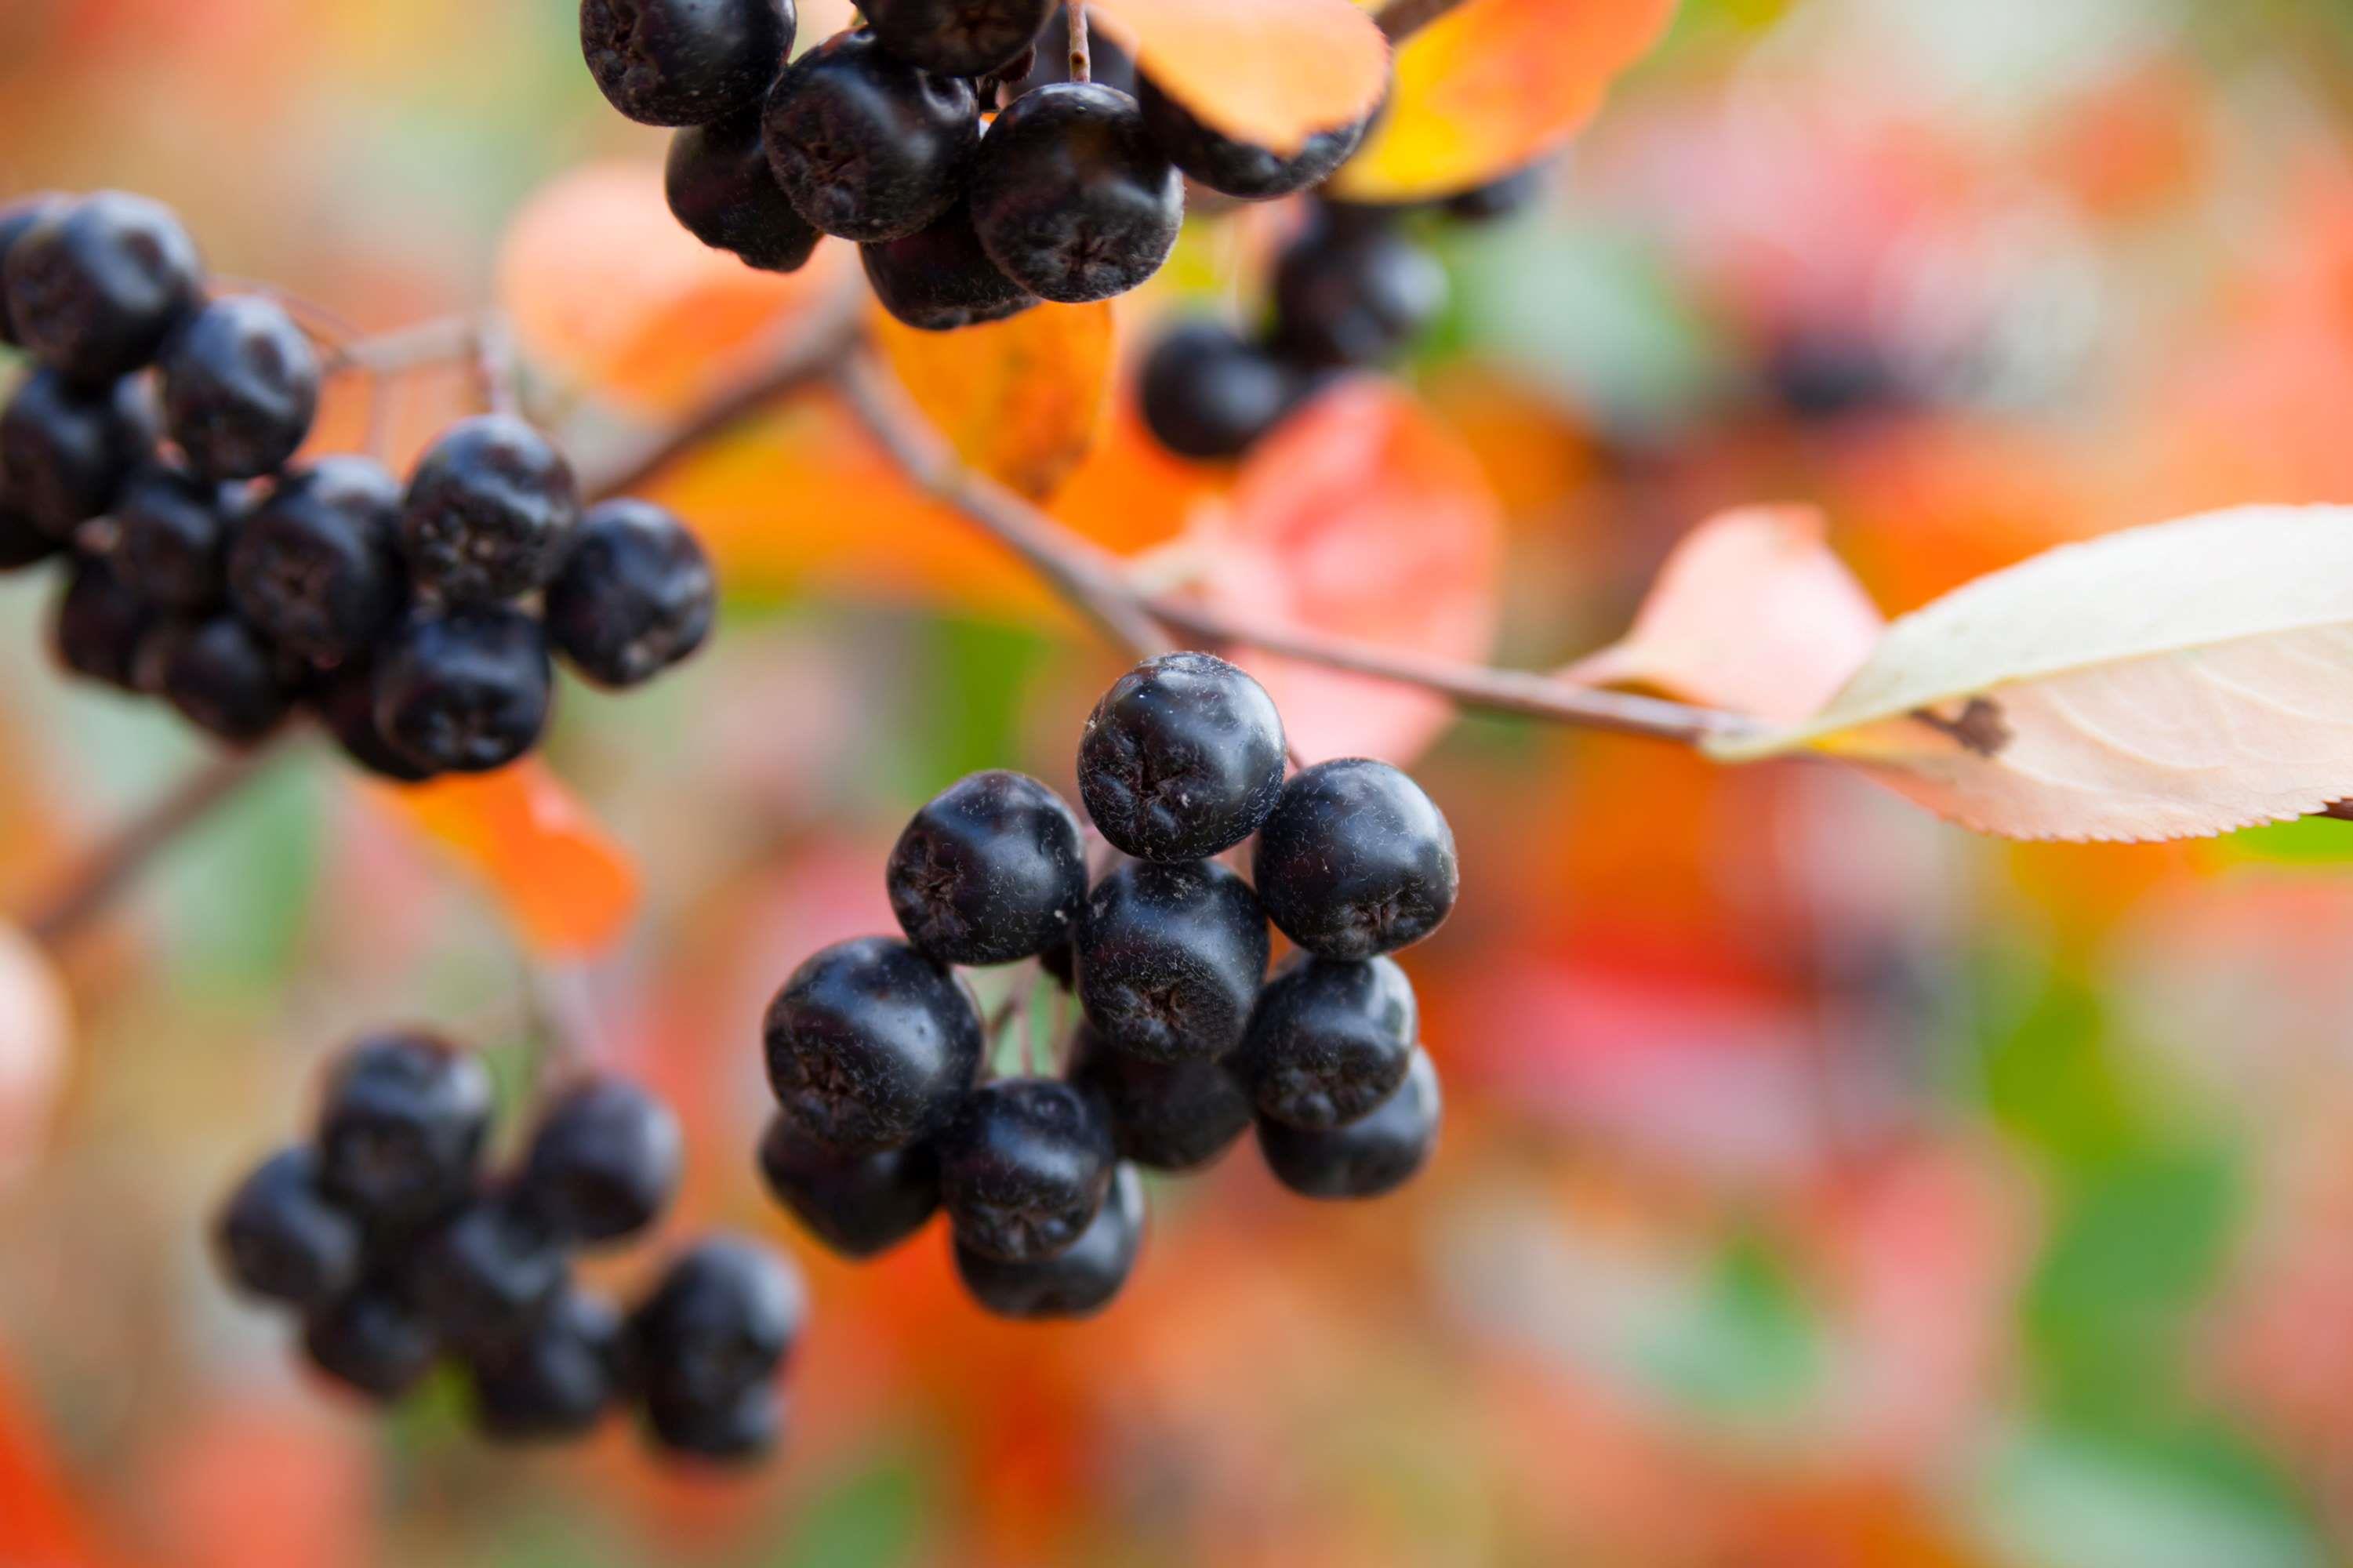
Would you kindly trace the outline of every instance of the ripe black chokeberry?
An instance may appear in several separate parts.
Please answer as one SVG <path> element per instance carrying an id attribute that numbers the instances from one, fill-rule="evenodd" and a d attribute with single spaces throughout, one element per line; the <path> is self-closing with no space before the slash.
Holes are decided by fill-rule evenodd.
<path id="1" fill-rule="evenodd" d="M 625 687 L 640 683 L 694 653 L 707 637 L 716 612 L 716 590 L 710 563 L 696 537 L 672 513 L 649 501 L 623 499 L 604 502 L 586 511 L 544 601 L 550 641 L 584 676 L 605 686 Z"/>
<path id="2" fill-rule="evenodd" d="M 670 210 L 682 226 L 707 246 L 731 252 L 753 268 L 779 272 L 796 271 L 808 260 L 821 235 L 797 213 L 776 181 L 765 149 L 760 111 L 754 106 L 707 125 L 684 128 L 673 136 L 665 165 L 665 191 Z"/>
<path id="3" fill-rule="evenodd" d="M 1314 366 L 1368 366 L 1382 363 L 1401 352 L 1444 308 L 1448 291 L 1446 272 L 1434 257 L 1409 237 L 1384 226 L 1352 228 L 1330 224 L 1288 249 L 1278 264 L 1274 287 L 1277 347 L 1288 355 Z"/>
<path id="4" fill-rule="evenodd" d="M 905 827 L 889 860 L 886 881 L 892 909 L 912 943 L 945 963 L 969 965 L 1002 964 L 1035 955 L 1071 938 L 1086 893 L 1086 871 L 1078 817 L 1054 791 L 1034 778 L 1013 772 L 987 771 L 965 776 L 923 806 Z"/>
<path id="5" fill-rule="evenodd" d="M 774 1254 L 752 1243 L 722 1237 L 704 1240 L 679 1257 L 631 1319 L 643 1390 L 659 1435 L 671 1441 L 670 1424 L 682 1430 L 729 1425 L 723 1418 L 748 1394 L 766 1391 L 800 1335 L 806 1315 L 806 1297 L 798 1274 Z"/>
<path id="6" fill-rule="evenodd" d="M 1283 966 L 1261 993 L 1242 1047 L 1231 1060 L 1236 1076 L 1250 1088 L 1260 1114 L 1305 1129 L 1328 1129 L 1351 1122 L 1384 1103 L 1403 1081 L 1418 1042 L 1418 1007 L 1409 982 L 1393 960 L 1338 961 L 1305 955 Z"/>
<path id="7" fill-rule="evenodd" d="M 978 77 L 1008 66 L 1037 39 L 1056 0 L 872 0 L 862 10 L 878 38 L 891 52 L 927 70 L 948 76 Z"/>
<path id="8" fill-rule="evenodd" d="M 220 739 L 241 745 L 258 741 L 278 726 L 291 707 L 292 693 L 283 679 L 279 654 L 248 623 L 225 611 L 190 627 L 173 642 L 160 671 L 160 692 L 185 719 Z"/>
<path id="9" fill-rule="evenodd" d="M 953 1250 L 958 1273 L 966 1289 L 985 1310 L 1000 1316 L 1017 1319 L 1073 1319 L 1091 1315 L 1110 1304 L 1132 1271 L 1140 1247 L 1145 1215 L 1142 1181 L 1132 1166 L 1121 1165 L 1102 1206 L 1077 1241 L 1059 1254 L 1041 1259 L 1009 1263 L 965 1247 L 959 1233 Z"/>
<path id="10" fill-rule="evenodd" d="M 634 1083 L 617 1078 L 596 1076 L 566 1089 L 549 1102 L 529 1143 L 515 1198 L 558 1237 L 571 1242 L 606 1242 L 636 1233 L 657 1219 L 676 1189 L 681 1167 L 682 1142 L 679 1121 L 669 1107 Z"/>
<path id="11" fill-rule="evenodd" d="M 128 379 L 96 392 L 80 390 L 54 371 L 44 369 L 20 382 L 0 416 L 0 482 L 35 524 L 59 540 L 67 539 L 81 522 L 107 511 L 129 472 L 151 455 L 155 435 L 152 402 L 141 384 Z"/>
<path id="12" fill-rule="evenodd" d="M 759 100 L 792 47 L 797 18 L 792 0 L 581 0 L 579 27 L 584 58 L 600 90 L 616 110 L 630 119 L 654 126 L 705 125 Z"/>
<path id="13" fill-rule="evenodd" d="M 823 232 L 862 242 L 892 239 L 923 228 L 949 209 L 981 134 L 976 104 L 970 84 L 958 78 L 933 75 L 887 52 L 870 30 L 840 33 L 800 58 L 778 78 L 765 104 L 764 136 L 774 174 L 801 216 Z"/>
<path id="14" fill-rule="evenodd" d="M 989 1082 L 971 1091 L 937 1140 L 943 1203 L 962 1248 L 1007 1261 L 1032 1261 L 1051 1256 L 1074 1244 L 1101 1207 L 1115 1159 L 1111 1132 L 1095 1102 L 1068 1084 L 1053 1079 L 1026 1079 Z"/>
<path id="15" fill-rule="evenodd" d="M 277 302 L 257 296 L 233 296 L 215 300 L 197 312 L 165 346 L 161 362 L 166 430 L 198 472 L 216 479 L 248 479 L 273 472 L 291 458 L 309 433 L 318 406 L 321 368 L 311 342 Z"/>
<path id="16" fill-rule="evenodd" d="M 400 517 L 399 542 L 417 589 L 450 604 L 470 605 L 502 601 L 543 586 L 556 570 L 580 510 L 576 485 L 569 462 L 547 438 L 527 423 L 512 416 L 490 414 L 461 420 L 443 432 L 419 460 L 409 479 Z"/>
<path id="17" fill-rule="evenodd" d="M 782 1431 L 784 1405 L 776 1390 L 765 1384 L 744 1390 L 742 1394 L 714 1405 L 697 1405 L 649 1395 L 646 1406 L 652 1440 L 673 1455 L 725 1463 L 754 1458 L 775 1446 Z"/>
<path id="18" fill-rule="evenodd" d="M 1261 826 L 1253 861 L 1253 881 L 1269 914 L 1284 934 L 1308 952 L 1335 959 L 1364 959 L 1401 948 L 1430 935 L 1451 912 L 1459 885 L 1454 838 L 1443 815 L 1411 778 L 1386 762 L 1341 758 L 1307 768 L 1285 784 L 1276 808 Z"/>
<path id="19" fill-rule="evenodd" d="M 496 1440 L 523 1442 L 577 1436 L 589 1430 L 617 1402 L 628 1386 L 629 1356 L 625 1320 L 609 1300 L 589 1291 L 567 1287 L 554 1297 L 532 1330 L 517 1342 L 495 1353 L 475 1358 L 470 1367 L 476 1418 L 484 1433 Z"/>
<path id="20" fill-rule="evenodd" d="M 1130 290 L 1157 271 L 1173 247 L 1183 218 L 1183 184 L 1174 166 L 1152 144 L 1134 99 L 1113 89 L 1093 82 L 1049 85 L 1018 98 L 995 120 L 975 162 L 969 194 L 975 230 L 986 253 L 1012 281 L 1045 300 L 1076 303 L 1108 298 Z"/>
<path id="21" fill-rule="evenodd" d="M 937 1154 L 930 1142 L 864 1154 L 839 1155 L 806 1132 L 786 1112 L 773 1117 L 759 1148 L 759 1167 L 771 1191 L 822 1242 L 839 1254 L 863 1258 L 883 1252 L 920 1230 L 940 1205 Z"/>
<path id="22" fill-rule="evenodd" d="M 405 1275 L 411 1300 L 445 1343 L 471 1356 L 492 1356 L 521 1342 L 534 1328 L 568 1279 L 567 1264 L 558 1239 L 531 1214 L 501 1194 L 478 1199 L 416 1243 L 406 1259 Z"/>
<path id="23" fill-rule="evenodd" d="M 1205 652 L 1176 652 L 1147 659 L 1121 677 L 1101 699 L 1086 721 L 1077 758 L 1081 795 L 1095 826 L 1115 847 L 1142 858 L 1172 862 L 1208 858 L 1244 840 L 1268 817 L 1282 787 L 1285 751 L 1281 719 L 1264 688 L 1240 668 Z"/>
<path id="24" fill-rule="evenodd" d="M 1309 384 L 1295 370 L 1256 345 L 1243 342 L 1223 324 L 1199 321 L 1180 326 L 1159 341 L 1146 359 L 1140 381 L 1140 406 L 1148 427 L 1162 445 L 1182 456 L 1208 459 L 1237 457 L 1256 442 L 1298 402 Z"/>
<path id="25" fill-rule="evenodd" d="M 76 673 L 128 689 L 136 689 L 140 646 L 159 618 L 153 607 L 122 584 L 101 557 L 82 557 L 74 563 L 70 579 L 58 603 L 52 627 L 53 645 L 63 666 Z"/>
<path id="26" fill-rule="evenodd" d="M 1214 861 L 1156 864 L 1133 861 L 1121 864 L 1098 880 L 1084 909 L 1077 945 L 1078 995 L 1089 1022 L 1115 1047 L 1155 1062 L 1224 1057 L 1240 1043 L 1266 965 L 1271 944 L 1263 910 L 1244 879 Z"/>
<path id="27" fill-rule="evenodd" d="M 1091 1028 L 1082 1026 L 1073 1046 L 1069 1076 L 1072 1085 L 1095 1097 L 1104 1108 L 1120 1157 L 1154 1169 L 1178 1172 L 1202 1168 L 1222 1155 L 1251 1124 L 1251 1102 L 1222 1062 L 1197 1058 L 1166 1064 L 1151 1061 L 1112 1048 Z"/>
<path id="28" fill-rule="evenodd" d="M 867 937 L 837 943 L 812 955 L 793 973 L 768 1008 L 764 1026 L 768 1076 L 779 1101 L 810 1134 L 843 1154 L 903 1147 L 943 1129 L 974 1079 L 982 1054 L 982 1029 L 970 995 L 949 969 L 894 938 Z"/>
<path id="29" fill-rule="evenodd" d="M 923 331 L 947 331 L 1008 318 L 1038 304 L 1038 299 L 1005 276 L 985 254 L 972 228 L 969 205 L 960 201 L 933 223 L 909 237 L 860 246 L 860 260 L 876 298 L 895 319 Z"/>
<path id="30" fill-rule="evenodd" d="M 442 1348 L 429 1326 L 396 1289 L 383 1281 L 368 1281 L 313 1311 L 305 1324 L 304 1345 L 309 1358 L 318 1369 L 353 1390 L 379 1401 L 390 1401 L 409 1390 L 430 1371 Z"/>
<path id="31" fill-rule="evenodd" d="M 1303 190 L 1324 181 L 1355 151 L 1370 121 L 1368 118 L 1313 133 L 1296 152 L 1286 154 L 1226 135 L 1203 122 L 1190 110 L 1161 89 L 1147 74 L 1138 81 L 1135 94 L 1145 125 L 1156 145 L 1179 169 L 1200 184 L 1221 194 L 1249 200 L 1272 199 Z"/>
<path id="32" fill-rule="evenodd" d="M 490 605 L 413 614 L 394 629 L 379 651 L 375 679 L 376 723 L 384 741 L 417 765 L 438 772 L 485 772 L 502 766 L 529 751 L 544 729 L 552 700 L 552 675 L 544 630 L 538 619 L 509 605 Z"/>
<path id="33" fill-rule="evenodd" d="M 1440 210 L 1450 218 L 1467 223 L 1488 223 L 1512 216 L 1527 208 L 1543 195 L 1549 177 L 1549 165 L 1538 162 L 1481 186 L 1459 193 L 1443 203 Z"/>
<path id="34" fill-rule="evenodd" d="M 224 597 L 231 510 L 237 498 L 221 486 L 173 465 L 155 463 L 142 468 L 123 484 L 111 513 L 115 535 L 108 555 L 117 575 L 132 590 L 157 606 L 181 611 L 200 611 L 217 605 Z"/>
<path id="35" fill-rule="evenodd" d="M 478 1059 L 429 1035 L 391 1032 L 364 1038 L 338 1059 L 330 1077 L 316 1137 L 322 1188 L 371 1226 L 398 1228 L 438 1218 L 468 1197 L 489 1128 L 492 1100 L 491 1079 Z"/>
<path id="36" fill-rule="evenodd" d="M 47 559 L 63 548 L 61 542 L 37 525 L 27 511 L 0 492 L 0 571 L 15 571 Z"/>
<path id="37" fill-rule="evenodd" d="M 5 281 L 11 316 L 25 346 L 45 365 L 84 385 L 100 385 L 150 363 L 172 332 L 200 303 L 201 269 L 195 246 L 170 208 L 144 196 L 110 190 L 72 200 L 46 214 L 7 248 Z"/>
<path id="38" fill-rule="evenodd" d="M 1269 1168 L 1283 1186 L 1304 1196 L 1326 1199 L 1369 1198 L 1390 1192 L 1420 1171 L 1435 1144 L 1442 1110 L 1435 1068 L 1425 1051 L 1416 1049 L 1407 1079 L 1395 1093 L 1372 1112 L 1342 1128 L 1314 1131 L 1262 1117 L 1257 1123 L 1258 1138 Z"/>
<path id="39" fill-rule="evenodd" d="M 417 764 L 388 744 L 376 726 L 375 667 L 372 659 L 363 654 L 314 676 L 308 693 L 312 710 L 339 743 L 348 758 L 369 772 L 397 783 L 417 783 L 434 776 L 434 770 Z"/>
<path id="40" fill-rule="evenodd" d="M 397 618 L 407 591 L 393 541 L 400 494 L 396 481 L 381 466 L 364 458 L 334 455 L 285 475 L 239 524 L 230 546 L 227 568 L 231 599 L 238 612 L 290 653 L 323 666 L 336 665 L 368 648 Z"/>
<path id="41" fill-rule="evenodd" d="M 22 344 L 5 283 L 7 256 L 20 238 L 46 217 L 61 208 L 69 199 L 58 193 L 43 192 L 25 196 L 0 207 L 0 342 L 14 346 Z"/>
<path id="42" fill-rule="evenodd" d="M 221 1211 L 215 1226 L 215 1243 L 225 1270 L 239 1287 L 257 1295 L 305 1307 L 319 1305 L 345 1292 L 359 1280 L 363 1257 L 363 1234 L 356 1221 L 328 1199 L 318 1184 L 316 1161 L 310 1149 L 297 1146 L 273 1154 L 241 1184 Z"/>

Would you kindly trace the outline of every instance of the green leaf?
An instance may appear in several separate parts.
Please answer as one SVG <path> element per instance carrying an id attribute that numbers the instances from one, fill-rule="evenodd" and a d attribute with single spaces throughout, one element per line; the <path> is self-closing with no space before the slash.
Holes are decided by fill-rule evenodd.
<path id="1" fill-rule="evenodd" d="M 928 1469 L 915 1454 L 902 1450 L 884 1453 L 823 1492 L 799 1512 L 799 1527 L 781 1554 L 773 1560 L 775 1568 L 892 1568 L 915 1561 L 924 1546 L 925 1521 L 932 1510 Z"/>
<path id="2" fill-rule="evenodd" d="M 2020 973 L 2020 966 L 1998 967 L 1978 988 L 1985 999 L 1986 1025 L 1978 1057 L 1982 1092 L 1989 1115 L 2006 1132 L 2066 1168 L 2094 1168 L 2119 1157 L 2146 1140 L 2147 1111 L 2107 1043 L 2107 1017 L 2099 994 L 2083 983 L 2046 971 Z"/>

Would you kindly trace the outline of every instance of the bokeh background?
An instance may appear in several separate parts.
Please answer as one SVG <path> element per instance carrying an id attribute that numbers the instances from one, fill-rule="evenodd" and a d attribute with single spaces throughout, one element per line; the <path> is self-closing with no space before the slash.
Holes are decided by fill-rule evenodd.
<path id="1" fill-rule="evenodd" d="M 881 860 L 909 810 L 965 770 L 1018 765 L 1067 787 L 1079 719 L 1117 664 L 988 550 L 861 469 L 816 464 L 833 427 L 805 408 L 738 434 L 668 486 L 712 539 L 730 590 L 723 636 L 684 674 L 626 701 L 565 691 L 551 764 L 639 864 L 644 900 L 625 941 L 587 970 L 605 1059 L 653 1080 L 687 1117 L 694 1164 L 672 1227 L 737 1226 L 799 1254 L 818 1300 L 782 1458 L 743 1477 L 664 1471 L 623 1431 L 545 1455 L 485 1448 L 441 1384 L 385 1420 L 301 1375 L 280 1321 L 231 1300 L 205 1256 L 210 1205 L 306 1114 L 322 1056 L 368 1022 L 423 1019 L 480 1043 L 517 1083 L 533 1035 L 520 947 L 496 900 L 322 750 L 301 746 L 180 847 L 70 959 L 79 1026 L 48 1104 L 0 1124 L 0 1556 L 16 1562 L 294 1568 L 369 1563 L 456 1565 L 1624 1564 L 1633 1568 L 2305 1568 L 2353 1553 L 2353 826 L 2318 820 L 2180 847 L 2016 847 L 1977 839 L 1827 769 L 1716 770 L 1672 748 L 1480 719 L 1450 727 L 1415 765 L 1462 838 L 1465 897 L 1454 921 L 1409 958 L 1450 1102 L 1435 1167 L 1398 1198 L 1338 1209 L 1285 1196 L 1245 1145 L 1207 1177 L 1158 1184 L 1145 1263 L 1113 1310 L 1076 1328 L 996 1324 L 962 1300 L 937 1230 L 867 1269 L 819 1257 L 757 1190 L 758 1013 L 782 975 L 821 942 L 887 925 Z M 1402 378 L 1478 459 L 1502 504 L 1498 658 L 1543 668 L 1614 637 L 1673 538 L 1728 503 L 1805 500 L 1891 613 L 2059 540 L 2236 501 L 2353 498 L 2353 9 L 2336 0 L 1684 0 L 1673 26 L 1513 222 L 1429 228 L 1454 279 L 1454 305 Z M 174 202 L 221 272 L 269 279 L 378 328 L 500 298 L 528 313 L 565 285 L 513 260 L 509 225 L 569 170 L 633 189 L 661 141 L 607 112 L 579 65 L 570 0 L 14 0 L 0 8 L 0 191 L 121 184 Z M 81 845 L 203 756 L 165 715 L 59 681 L 42 651 L 43 591 L 12 579 L 0 586 L 0 888 L 22 903 Z M 1124 410 L 1058 508 L 1124 550 L 1164 544 L 1229 477 L 1150 453 Z M 1131 342 L 1171 304 L 1247 302 L 1270 216 L 1199 225 L 1168 279 L 1124 308 Z M 676 237 L 578 187 L 644 279 L 674 277 Z M 399 411 L 411 443 L 464 395 L 425 377 Z M 652 379 L 691 380 L 710 345 L 677 323 Z M 593 296 L 543 343 L 587 342 L 627 295 Z M 1365 691 L 1324 689 L 1317 719 L 1345 732 Z M 702 316 L 778 308 L 718 286 Z"/>

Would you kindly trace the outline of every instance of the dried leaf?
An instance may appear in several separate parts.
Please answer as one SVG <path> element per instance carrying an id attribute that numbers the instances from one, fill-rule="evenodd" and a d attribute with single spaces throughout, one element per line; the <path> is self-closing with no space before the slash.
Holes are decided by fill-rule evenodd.
<path id="1" fill-rule="evenodd" d="M 1389 47 L 1371 18 L 1345 0 L 1093 0 L 1088 11 L 1130 48 L 1152 80 L 1206 123 L 1229 136 L 1286 153 L 1294 153 L 1314 133 L 1359 121 L 1379 103 L 1388 80 Z"/>
<path id="2" fill-rule="evenodd" d="M 1081 305 L 1042 304 L 1008 320 L 942 333 L 907 327 L 877 307 L 871 313 L 871 330 L 885 356 L 915 403 L 965 461 L 1033 500 L 1043 500 L 1056 491 L 1095 443 L 1103 420 L 1112 361 L 1113 311 L 1109 301 Z"/>

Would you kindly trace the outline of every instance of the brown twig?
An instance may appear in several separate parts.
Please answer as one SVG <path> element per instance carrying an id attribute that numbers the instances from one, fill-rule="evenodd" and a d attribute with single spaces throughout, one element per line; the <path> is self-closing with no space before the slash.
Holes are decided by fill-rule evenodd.
<path id="1" fill-rule="evenodd" d="M 1069 79 L 1074 82 L 1089 82 L 1092 75 L 1089 22 L 1085 0 L 1067 0 L 1069 47 Z"/>
<path id="2" fill-rule="evenodd" d="M 1467 0 L 1390 0 L 1375 16 L 1376 23 L 1392 44 L 1400 44 L 1464 4 Z"/>

